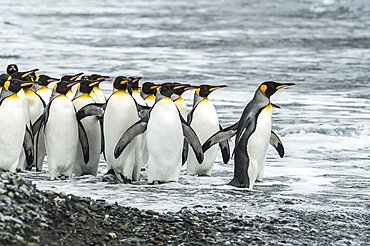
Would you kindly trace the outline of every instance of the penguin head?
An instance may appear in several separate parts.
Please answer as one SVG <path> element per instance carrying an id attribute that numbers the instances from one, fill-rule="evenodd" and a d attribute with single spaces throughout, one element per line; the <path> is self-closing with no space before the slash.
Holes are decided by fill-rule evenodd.
<path id="1" fill-rule="evenodd" d="M 66 95 L 73 85 L 77 84 L 78 83 L 80 82 L 78 81 L 61 81 L 56 84 L 55 85 L 53 89 L 56 92 L 61 94 Z"/>
<path id="2" fill-rule="evenodd" d="M 112 81 L 114 89 L 126 91 L 128 87 L 128 85 L 130 81 L 130 79 L 128 77 L 124 76 L 118 76 Z"/>
<path id="3" fill-rule="evenodd" d="M 130 79 L 129 84 L 129 90 L 130 94 L 131 94 L 133 90 L 138 90 L 139 88 L 139 82 L 141 78 L 142 80 L 142 77 L 134 76 L 130 76 L 129 79 Z"/>
<path id="4" fill-rule="evenodd" d="M 259 89 L 265 97 L 269 99 L 276 91 L 284 87 L 288 86 L 295 85 L 294 83 L 280 83 L 272 81 L 265 81 L 267 82 L 263 82 L 259 87 Z"/>
<path id="5" fill-rule="evenodd" d="M 28 88 L 32 87 L 34 83 L 32 82 L 26 82 L 19 79 L 9 79 L 11 80 L 7 80 L 4 84 L 4 89 L 10 92 L 16 93 L 22 89 L 23 88 Z"/>
<path id="6" fill-rule="evenodd" d="M 7 74 L 11 75 L 16 72 L 18 72 L 18 66 L 15 64 L 10 64 L 8 65 L 6 70 Z"/>
<path id="7" fill-rule="evenodd" d="M 110 76 L 105 76 L 98 74 L 92 74 L 90 75 L 91 79 L 92 80 L 96 80 L 103 81 L 108 78 L 110 78 Z"/>
<path id="8" fill-rule="evenodd" d="M 227 85 L 221 85 L 215 86 L 204 84 L 197 87 L 195 93 L 199 96 L 205 98 L 207 98 L 210 93 L 215 90 L 225 87 L 227 87 Z"/>
<path id="9" fill-rule="evenodd" d="M 183 85 L 176 89 L 175 90 L 174 94 L 178 95 L 179 97 L 186 91 L 191 89 L 195 89 L 199 87 L 195 86 L 193 86 L 189 84 L 183 84 L 175 82 L 174 84 L 179 85 Z"/>
<path id="10" fill-rule="evenodd" d="M 48 86 L 49 83 L 59 81 L 59 79 L 53 78 L 47 75 L 37 75 L 36 78 L 35 82 L 40 85 L 44 86 Z"/>
<path id="11" fill-rule="evenodd" d="M 92 91 L 94 86 L 100 83 L 102 81 L 97 80 L 93 80 L 92 81 L 91 76 L 82 76 L 80 81 L 79 82 L 77 90 L 82 93 L 84 93 L 88 94 Z"/>
<path id="12" fill-rule="evenodd" d="M 32 79 L 36 77 L 35 72 L 39 70 L 40 69 L 34 69 L 30 70 L 22 72 L 15 72 L 11 75 L 13 79 L 18 79 L 26 81 L 32 81 Z"/>
<path id="13" fill-rule="evenodd" d="M 156 89 L 155 88 L 151 89 L 152 86 L 155 86 L 155 83 L 151 82 L 144 82 L 141 87 L 140 89 L 143 94 L 151 95 L 155 94 Z"/>
<path id="14" fill-rule="evenodd" d="M 82 72 L 74 75 L 66 75 L 61 78 L 60 81 L 64 81 L 68 82 L 75 81 L 79 76 L 83 74 Z"/>
<path id="15" fill-rule="evenodd" d="M 155 89 L 156 89 L 159 94 L 165 97 L 171 97 L 172 94 L 178 89 L 184 87 L 184 85 L 176 83 L 168 82 L 158 85 L 155 85 L 150 88 Z"/>

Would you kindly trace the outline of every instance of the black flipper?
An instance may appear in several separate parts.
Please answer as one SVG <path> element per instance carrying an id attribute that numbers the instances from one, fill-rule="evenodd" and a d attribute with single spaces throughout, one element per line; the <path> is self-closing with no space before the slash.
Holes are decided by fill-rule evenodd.
<path id="1" fill-rule="evenodd" d="M 184 139 L 183 147 L 182 158 L 182 165 L 184 165 L 187 160 L 189 147 L 188 143 L 186 139 Z"/>
<path id="2" fill-rule="evenodd" d="M 78 130 L 79 140 L 81 144 L 83 153 L 84 159 L 85 164 L 87 164 L 89 160 L 89 147 L 87 135 L 85 130 L 82 124 L 79 120 L 77 120 L 78 124 Z"/>
<path id="3" fill-rule="evenodd" d="M 221 150 L 222 158 L 224 163 L 227 164 L 230 159 L 230 148 L 228 140 L 227 139 L 225 140 L 220 142 L 219 145 L 219 146 Z M 220 130 L 223 130 L 222 126 L 220 124 Z"/>
<path id="4" fill-rule="evenodd" d="M 32 129 L 33 137 L 39 132 L 43 122 L 43 113 L 34 123 L 32 126 Z"/>
<path id="5" fill-rule="evenodd" d="M 237 133 L 237 129 L 238 127 L 239 121 L 234 124 L 228 127 L 217 132 L 210 137 L 202 146 L 203 152 L 206 152 L 209 148 L 218 143 L 220 143 L 224 141 L 226 141 L 232 137 Z M 223 147 L 220 146 L 222 151 L 222 149 Z M 223 156 L 224 162 L 225 160 Z"/>
<path id="6" fill-rule="evenodd" d="M 198 163 L 202 163 L 204 159 L 204 152 L 203 152 L 201 144 L 198 137 L 195 132 L 187 123 L 183 118 L 178 110 L 179 114 L 179 115 L 182 125 L 183 132 L 185 139 L 190 145 L 191 146 L 198 161 Z M 183 155 L 184 157 L 184 152 Z"/>
<path id="7" fill-rule="evenodd" d="M 134 138 L 140 134 L 144 133 L 147 128 L 147 125 L 149 117 L 144 117 L 144 118 L 140 120 L 134 124 L 129 128 L 126 131 L 122 136 L 118 142 L 115 148 L 114 153 L 115 158 L 118 158 L 123 151 L 127 146 Z"/>
<path id="8" fill-rule="evenodd" d="M 31 166 L 34 158 L 34 152 L 33 141 L 33 137 L 30 129 L 26 126 L 25 134 L 24 136 L 23 147 L 25 152 L 27 165 L 27 169 L 32 168 Z"/>
<path id="9" fill-rule="evenodd" d="M 82 107 L 77 113 L 77 119 L 80 120 L 88 116 L 95 116 L 102 117 L 103 114 L 105 109 L 105 103 L 91 103 Z"/>
<path id="10" fill-rule="evenodd" d="M 272 131 L 271 130 L 271 134 L 269 142 L 274 148 L 275 146 L 275 148 L 279 154 L 280 157 L 283 158 L 285 152 L 284 149 L 283 145 L 281 141 L 277 135 Z"/>

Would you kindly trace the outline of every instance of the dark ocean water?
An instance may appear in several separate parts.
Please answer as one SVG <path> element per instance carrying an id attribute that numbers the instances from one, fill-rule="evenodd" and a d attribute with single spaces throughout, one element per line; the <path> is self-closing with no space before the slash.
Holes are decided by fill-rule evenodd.
<path id="1" fill-rule="evenodd" d="M 232 178 L 233 160 L 228 164 L 223 164 L 219 155 L 212 177 L 191 177 L 182 173 L 179 183 L 156 186 L 145 185 L 145 172 L 142 180 L 136 184 L 107 184 L 100 181 L 101 175 L 107 170 L 103 158 L 98 177 L 86 177 L 70 180 L 48 181 L 47 166 L 42 173 L 26 172 L 25 175 L 34 180 L 39 188 L 98 198 L 127 205 L 166 211 L 199 204 L 211 206 L 228 206 L 231 210 L 244 213 L 271 214 L 276 212 L 273 205 L 260 209 L 246 204 L 254 197 L 286 197 L 302 201 L 298 208 L 319 210 L 332 208 L 333 204 L 341 211 L 370 209 L 366 205 L 370 200 L 370 83 L 370 3 L 366 0 L 317 0 L 295 1 L 284 0 L 220 1 L 121 1 L 117 0 L 103 1 L 16 1 L 3 3 L 0 12 L 0 67 L 5 68 L 8 63 L 17 63 L 21 70 L 36 68 L 54 77 L 81 72 L 89 73 L 99 73 L 113 77 L 120 75 L 137 75 L 143 77 L 142 81 L 166 82 L 175 81 L 196 84 L 225 84 L 229 86 L 211 94 L 210 98 L 217 108 L 222 126 L 226 126 L 235 122 L 261 82 L 268 80 L 283 82 L 295 82 L 296 86 L 281 90 L 271 100 L 282 107 L 273 112 L 273 130 L 282 138 L 287 154 L 282 160 L 271 147 L 267 156 L 264 181 L 256 185 L 254 191 L 248 192 L 225 185 Z M 108 97 L 111 92 L 111 84 L 109 80 L 101 85 Z M 187 91 L 184 96 L 190 106 L 192 93 Z"/>

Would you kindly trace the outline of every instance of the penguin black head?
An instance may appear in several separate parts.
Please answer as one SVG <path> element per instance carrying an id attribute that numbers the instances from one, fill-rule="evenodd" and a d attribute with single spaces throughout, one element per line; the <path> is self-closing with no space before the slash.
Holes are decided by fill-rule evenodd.
<path id="1" fill-rule="evenodd" d="M 15 64 L 10 64 L 8 65 L 6 70 L 7 74 L 11 75 L 16 72 L 18 72 L 18 66 Z"/>
<path id="2" fill-rule="evenodd" d="M 61 94 L 66 95 L 73 85 L 78 84 L 76 83 L 80 83 L 77 81 L 61 81 L 57 83 L 54 87 L 54 91 Z"/>
<path id="3" fill-rule="evenodd" d="M 31 79 L 36 77 L 35 72 L 39 70 L 40 69 L 34 69 L 30 70 L 22 72 L 15 72 L 11 75 L 13 79 L 18 79 L 26 81 L 30 81 L 33 80 Z"/>
<path id="4" fill-rule="evenodd" d="M 83 74 L 82 72 L 74 75 L 66 75 L 61 78 L 60 81 L 68 81 L 66 82 L 71 81 L 75 81 L 79 76 Z"/>
<path id="5" fill-rule="evenodd" d="M 32 87 L 34 83 L 32 82 L 27 82 L 17 79 L 10 79 L 12 80 L 7 80 L 4 84 L 4 89 L 5 89 L 10 92 L 16 93 L 23 88 L 28 88 Z"/>
<path id="6" fill-rule="evenodd" d="M 96 80 L 91 80 L 91 76 L 83 76 L 79 82 L 78 90 L 79 92 L 88 94 L 92 91 L 94 86 L 100 83 L 102 81 Z"/>
<path id="7" fill-rule="evenodd" d="M 152 86 L 155 86 L 155 83 L 151 82 L 144 82 L 141 87 L 140 89 L 142 93 L 143 93 L 147 95 L 151 95 L 155 94 L 156 89 L 155 88 L 151 89 Z"/>
<path id="8" fill-rule="evenodd" d="M 128 87 L 128 82 L 129 84 L 130 80 L 128 77 L 124 76 L 117 76 L 113 81 L 113 87 L 118 90 L 121 90 L 126 91 Z"/>
<path id="9" fill-rule="evenodd" d="M 92 74 L 90 75 L 91 79 L 92 80 L 96 80 L 103 81 L 108 78 L 110 78 L 110 76 L 105 76 L 98 74 Z"/>
<path id="10" fill-rule="evenodd" d="M 225 87 L 227 87 L 227 85 L 221 85 L 215 86 L 204 84 L 196 88 L 196 89 L 195 93 L 199 96 L 205 98 L 207 98 L 210 93 L 215 90 Z"/>
<path id="11" fill-rule="evenodd" d="M 49 83 L 59 81 L 59 79 L 53 78 L 47 75 L 38 75 L 35 82 L 40 85 L 44 86 L 48 86 Z"/>
<path id="12" fill-rule="evenodd" d="M 131 76 L 129 78 L 130 80 L 129 84 L 132 90 L 138 90 L 139 88 L 139 82 L 141 78 L 142 80 L 142 77 L 136 76 Z"/>
<path id="13" fill-rule="evenodd" d="M 171 97 L 172 93 L 173 95 L 175 91 L 180 88 L 185 87 L 186 86 L 177 83 L 167 82 L 160 85 L 155 85 L 150 88 L 156 88 L 158 93 L 163 96 L 167 97 Z"/>
<path id="14" fill-rule="evenodd" d="M 193 86 L 189 84 L 183 84 L 175 82 L 174 84 L 179 85 L 183 85 L 181 86 L 175 90 L 174 94 L 179 95 L 177 96 L 181 96 L 184 92 L 188 90 L 198 88 L 195 86 Z"/>
<path id="15" fill-rule="evenodd" d="M 259 87 L 259 89 L 266 98 L 270 98 L 276 91 L 284 87 L 288 86 L 295 85 L 294 83 L 280 83 L 272 81 L 265 81 L 267 82 L 263 82 Z"/>

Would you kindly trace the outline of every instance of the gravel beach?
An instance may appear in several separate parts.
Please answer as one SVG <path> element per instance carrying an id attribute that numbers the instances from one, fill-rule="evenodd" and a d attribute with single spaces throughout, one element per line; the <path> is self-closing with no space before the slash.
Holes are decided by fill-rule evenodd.
<path id="1" fill-rule="evenodd" d="M 251 205 L 257 203 L 262 207 L 271 204 L 276 207 L 276 216 L 265 217 L 258 215 L 254 216 L 231 213 L 226 206 L 222 207 L 206 207 L 199 205 L 190 208 L 185 206 L 179 212 L 159 212 L 151 210 L 142 210 L 132 207 L 127 207 L 108 203 L 103 200 L 94 200 L 88 197 L 83 197 L 50 191 L 41 191 L 29 180 L 18 174 L 0 171 L 0 245 L 368 245 L 370 241 L 370 232 L 368 206 L 364 204 L 364 209 L 337 211 L 335 209 L 322 211 L 318 210 L 303 211 L 299 210 L 299 203 L 304 201 L 264 197 L 264 199 L 250 200 Z M 292 209 L 292 204 L 298 205 L 296 209 Z"/>

